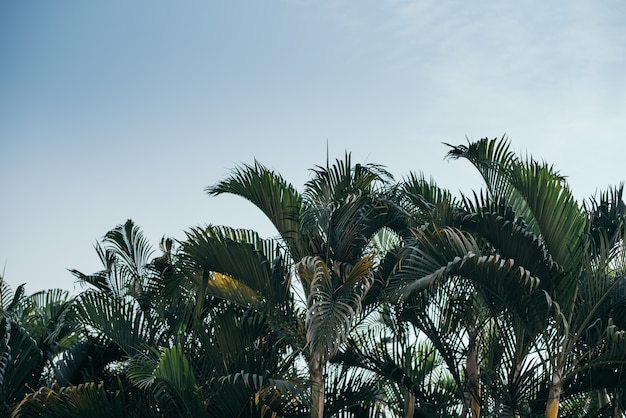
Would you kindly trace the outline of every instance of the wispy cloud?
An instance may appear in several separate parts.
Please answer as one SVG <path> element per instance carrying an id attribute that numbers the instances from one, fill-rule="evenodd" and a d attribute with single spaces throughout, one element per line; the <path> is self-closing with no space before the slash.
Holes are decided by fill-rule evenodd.
<path id="1" fill-rule="evenodd" d="M 381 2 L 356 2 L 337 0 L 325 8 L 326 15 L 342 28 L 356 55 L 367 55 L 380 63 L 400 71 L 418 71 L 421 75 L 430 72 L 452 76 L 449 81 L 465 82 L 470 80 L 488 83 L 509 82 L 513 81 L 522 88 L 534 87 L 549 90 L 582 78 L 601 83 L 605 72 L 615 70 L 614 66 L 622 65 L 626 50 L 626 32 L 622 30 L 622 23 L 626 18 L 626 6 L 618 2 L 598 4 L 581 1 L 561 1 L 545 3 L 539 6 L 534 2 L 477 2 L 449 1 L 443 2 L 392 0 Z"/>

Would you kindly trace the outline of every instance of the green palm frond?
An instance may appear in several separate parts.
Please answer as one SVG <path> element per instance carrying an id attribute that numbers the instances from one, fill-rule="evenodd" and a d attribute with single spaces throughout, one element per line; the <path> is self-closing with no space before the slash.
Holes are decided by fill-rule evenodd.
<path id="1" fill-rule="evenodd" d="M 302 214 L 302 226 L 307 235 L 311 237 L 312 255 L 317 255 L 326 259 L 336 259 L 350 262 L 355 258 L 354 249 L 364 246 L 366 238 L 363 233 L 365 224 L 357 222 L 361 217 L 362 212 L 369 199 L 366 195 L 349 195 L 340 201 L 326 202 L 312 202 L 307 205 Z"/>
<path id="2" fill-rule="evenodd" d="M 102 380 L 107 373 L 106 369 L 109 365 L 119 361 L 123 358 L 124 352 L 115 344 L 103 336 L 88 336 L 64 351 L 55 359 L 53 371 L 54 375 L 54 381 L 61 386 L 77 385 L 88 382 Z"/>
<path id="3" fill-rule="evenodd" d="M 511 183 L 522 196 L 530 209 L 534 220 L 549 252 L 555 261 L 567 271 L 576 269 L 583 250 L 578 244 L 585 229 L 586 218 L 571 193 L 567 184 L 552 171 L 546 164 L 531 161 L 523 166 L 518 166 L 511 173 Z"/>
<path id="4" fill-rule="evenodd" d="M 165 330 L 163 324 L 155 321 L 147 311 L 142 310 L 137 302 L 131 298 L 118 299 L 92 290 L 79 295 L 74 307 L 77 322 L 87 327 L 87 332 L 102 335 L 113 341 L 129 356 L 142 351 L 145 346 L 153 346 L 159 339 Z"/>
<path id="5" fill-rule="evenodd" d="M 287 380 L 269 378 L 263 375 L 242 371 L 219 377 L 216 382 L 218 390 L 212 400 L 213 407 L 209 409 L 209 416 L 220 417 L 243 417 L 256 416 L 270 418 L 276 416 L 301 416 L 304 408 L 301 400 L 307 396 L 301 385 Z M 288 411 L 290 415 L 282 415 Z"/>
<path id="6" fill-rule="evenodd" d="M 576 356 L 572 355 L 572 366 L 569 372 L 565 377 L 566 380 L 573 380 L 570 384 L 575 385 L 580 382 L 584 381 L 585 385 L 581 386 L 587 390 L 605 387 L 610 388 L 620 387 L 620 374 L 626 371 L 626 331 L 622 330 L 617 327 L 609 320 L 604 326 L 598 339 L 582 346 L 579 350 Z M 602 324 L 594 324 L 598 329 Z M 585 381 L 586 377 L 590 380 Z"/>
<path id="7" fill-rule="evenodd" d="M 543 239 L 528 229 L 526 223 L 514 213 L 512 207 L 502 200 L 487 202 L 476 197 L 476 203 L 470 203 L 466 199 L 466 207 L 473 208 L 464 217 L 461 225 L 466 230 L 474 233 L 486 240 L 501 256 L 515 260 L 516 264 L 522 266 L 542 281 L 541 286 L 552 294 L 556 280 L 563 274 L 561 267 L 555 262 L 547 248 Z"/>
<path id="8" fill-rule="evenodd" d="M 333 274 L 320 257 L 306 257 L 298 263 L 298 274 L 301 279 L 309 283 L 311 290 L 308 297 L 307 328 L 307 341 L 312 351 L 327 359 L 333 356 L 347 336 L 355 317 L 361 309 L 361 303 L 372 283 L 373 278 L 371 272 L 373 265 L 373 258 L 369 256 L 362 259 L 353 266 L 349 266 L 349 270 L 339 273 L 342 266 L 338 263 L 333 264 Z M 335 284 L 336 280 L 341 280 L 341 284 Z"/>
<path id="9" fill-rule="evenodd" d="M 85 274 L 75 269 L 68 269 L 77 278 L 77 282 L 81 285 L 90 285 L 102 291 L 111 293 L 114 292 L 110 279 L 112 272 L 115 268 L 116 258 L 114 254 L 111 250 L 104 247 L 99 243 L 95 243 L 95 249 L 104 268 L 104 270 L 91 274 Z"/>
<path id="10" fill-rule="evenodd" d="M 529 271 L 516 264 L 514 260 L 504 258 L 497 254 L 491 254 L 481 255 L 482 250 L 470 235 L 461 231 L 448 228 L 442 228 L 432 231 L 415 231 L 417 245 L 407 248 L 392 279 L 393 287 L 406 298 L 415 292 L 422 291 L 436 282 L 455 275 L 466 277 L 471 281 L 483 282 L 488 281 L 493 285 L 508 291 L 516 291 L 518 295 L 520 291 L 530 292 L 538 286 L 539 280 L 531 275 Z M 499 296 L 505 297 L 506 292 Z"/>
<path id="11" fill-rule="evenodd" d="M 78 283 L 82 285 L 89 285 L 100 291 L 119 298 L 129 296 L 134 298 L 142 305 L 142 309 L 148 309 L 151 302 L 150 297 L 146 292 L 151 285 L 153 280 L 158 276 L 151 259 L 153 252 L 152 248 L 142 231 L 130 218 L 123 224 L 117 226 L 105 234 L 101 244 L 97 243 L 95 247 L 104 269 L 93 274 L 86 274 L 74 269 L 69 270 L 77 279 Z"/>
<path id="12" fill-rule="evenodd" d="M 379 229 L 377 233 L 373 235 L 368 244 L 366 252 L 373 254 L 378 262 L 381 262 L 389 252 L 396 248 L 400 243 L 401 238 L 398 233 L 387 227 L 384 227 Z"/>
<path id="13" fill-rule="evenodd" d="M 448 158 L 458 159 L 462 158 L 466 159 L 476 167 L 485 181 L 490 196 L 496 199 L 505 199 L 515 212 L 524 219 L 527 224 L 527 229 L 537 235 L 543 235 L 554 231 L 545 224 L 542 229 L 541 222 L 549 221 L 542 209 L 543 200 L 537 198 L 537 194 L 554 197 L 561 195 L 563 201 L 567 201 L 569 192 L 564 177 L 550 165 L 529 159 L 525 161 L 517 157 L 510 149 L 510 142 L 505 136 L 500 139 L 491 139 L 484 138 L 478 141 L 468 143 L 468 145 L 453 146 L 446 144 L 452 148 L 448 154 Z M 563 260 L 555 255 L 555 259 L 558 263 Z M 572 201 L 566 203 L 571 206 Z M 551 206 L 545 205 L 544 209 Z M 553 249 L 550 244 L 548 248 Z"/>
<path id="14" fill-rule="evenodd" d="M 360 413 L 364 416 L 372 416 L 381 409 L 385 402 L 379 383 L 379 377 L 372 373 L 360 369 L 347 367 L 340 365 L 330 365 L 327 372 L 328 376 L 326 383 L 327 385 L 327 394 L 325 398 L 325 416 L 334 417 L 339 417 L 351 413 Z"/>
<path id="15" fill-rule="evenodd" d="M 239 370 L 246 370 L 246 372 L 279 374 L 283 368 L 282 355 L 286 351 L 285 346 L 287 341 L 283 341 L 280 328 L 275 327 L 269 315 L 265 315 L 258 312 L 247 311 L 243 313 L 232 307 L 225 307 L 211 321 L 213 329 L 213 342 L 219 351 L 220 363 L 218 369 L 220 373 L 225 374 L 233 373 Z"/>
<path id="16" fill-rule="evenodd" d="M 114 391 L 106 389 L 102 383 L 87 383 L 78 386 L 60 387 L 55 385 L 49 388 L 43 387 L 23 399 L 11 416 L 15 418 L 41 417 L 60 418 L 79 418 L 87 416 L 95 418 L 124 417 L 140 417 L 139 412 L 128 407 L 128 400 L 123 391 L 118 390 Z M 141 411 L 141 416 L 150 417 L 157 417 L 147 408 Z"/>
<path id="17" fill-rule="evenodd" d="M 60 347 L 59 344 L 65 336 L 71 333 L 73 329 L 70 318 L 71 314 L 71 310 L 74 300 L 69 297 L 69 292 L 59 289 L 52 289 L 38 292 L 25 298 L 24 303 L 24 309 L 22 319 L 22 324 L 27 327 L 31 336 L 41 342 L 40 347 L 49 351 L 51 356 L 57 350 L 68 347 Z"/>
<path id="18" fill-rule="evenodd" d="M 181 243 L 181 252 L 180 257 L 184 270 L 199 280 L 203 272 L 211 272 L 207 290 L 211 291 L 213 295 L 240 303 L 247 300 L 248 304 L 268 303 L 272 305 L 277 305 L 285 302 L 289 297 L 289 284 L 285 277 L 276 277 L 273 270 L 273 266 L 267 257 L 272 255 L 280 257 L 281 252 L 273 240 L 262 240 L 255 234 L 215 227 L 208 227 L 204 229 L 193 229 L 187 233 L 187 239 Z"/>
<path id="19" fill-rule="evenodd" d="M 468 141 L 468 145 L 461 145 L 455 146 L 445 143 L 444 144 L 450 147 L 447 157 L 451 159 L 465 158 L 474 165 L 482 176 L 490 192 L 498 195 L 505 196 L 510 194 L 511 190 L 504 176 L 509 167 L 518 162 L 518 158 L 510 149 L 510 141 L 504 136 L 499 139 L 492 139 L 484 138 L 478 141 L 472 142 Z"/>
<path id="20" fill-rule="evenodd" d="M 223 194 L 233 194 L 244 198 L 252 203 L 264 213 L 276 228 L 280 236 L 285 240 L 294 259 L 298 260 L 307 254 L 307 248 L 306 241 L 300 231 L 300 216 L 302 208 L 301 196 L 296 189 L 277 173 L 255 161 L 254 165 L 245 165 L 235 170 L 229 177 L 215 185 L 207 188 L 207 193 L 212 196 Z"/>
<path id="21" fill-rule="evenodd" d="M 626 205 L 623 199 L 624 185 L 622 182 L 619 186 L 611 188 L 600 193 L 598 197 L 593 196 L 588 201 L 583 203 L 583 207 L 588 216 L 589 230 L 596 248 L 600 246 L 600 230 L 613 242 L 615 237 L 620 237 L 623 233 L 625 227 L 626 213 Z"/>
<path id="22" fill-rule="evenodd" d="M 42 372 L 47 360 L 37 341 L 31 337 L 26 329 L 12 319 L 5 318 L 0 321 L 0 395 L 0 413 L 5 414 L 30 391 L 28 387 L 35 387 L 39 386 Z"/>
<path id="23" fill-rule="evenodd" d="M 413 209 L 409 210 L 413 216 L 417 216 L 417 222 L 424 224 L 433 223 L 439 226 L 454 225 L 456 208 L 459 206 L 459 202 L 453 197 L 450 191 L 439 187 L 435 182 L 433 178 L 428 179 L 422 174 L 409 173 L 411 174 L 401 182 L 400 189 L 403 193 L 403 197 L 408 200 Z"/>
<path id="24" fill-rule="evenodd" d="M 403 210 L 386 194 L 386 188 L 392 178 L 381 166 L 352 164 L 348 154 L 344 161 L 337 160 L 334 165 L 325 168 L 319 167 L 314 172 L 314 178 L 307 183 L 303 194 L 304 208 L 301 218 L 303 231 L 310 237 L 312 252 L 308 255 L 318 255 L 327 261 L 331 259 L 354 263 L 363 255 L 363 250 L 371 238 L 383 227 L 390 227 L 396 230 L 404 230 L 406 222 Z"/>
<path id="25" fill-rule="evenodd" d="M 23 284 L 18 287 L 14 293 L 9 284 L 5 281 L 3 276 L 0 274 L 0 314 L 4 316 L 13 314 L 16 310 L 22 303 L 23 299 L 25 296 L 25 285 Z"/>
<path id="26" fill-rule="evenodd" d="M 125 274 L 137 280 L 141 280 L 146 274 L 146 270 L 153 251 L 148 241 L 139 227 L 133 221 L 129 219 L 123 225 L 119 225 L 105 235 L 104 242 L 112 252 L 116 259 L 120 261 L 121 266 Z"/>
<path id="27" fill-rule="evenodd" d="M 434 228 L 436 229 L 413 230 L 414 239 L 406 244 L 401 250 L 398 256 L 395 269 L 390 279 L 390 291 L 398 290 L 411 282 L 413 287 L 412 291 L 418 291 L 424 289 L 432 284 L 435 278 L 434 273 L 441 270 L 449 263 L 464 257 L 482 253 L 481 249 L 470 234 L 451 228 Z"/>
<path id="28" fill-rule="evenodd" d="M 152 350 L 154 355 L 137 356 L 129 368 L 128 375 L 131 381 L 142 390 L 150 390 L 156 401 L 160 410 L 167 411 L 170 416 L 189 417 L 200 417 L 205 415 L 199 388 L 195 374 L 190 363 L 179 344 L 172 347 Z"/>
<path id="29" fill-rule="evenodd" d="M 475 314 L 471 310 L 470 298 L 473 287 L 459 280 L 452 279 L 440 285 L 412 295 L 410 299 L 405 302 L 397 314 L 400 321 L 411 324 L 414 328 L 416 334 L 427 339 L 431 343 L 446 366 L 448 372 L 458 388 L 462 388 L 463 383 L 462 366 L 465 360 L 464 353 L 467 349 L 468 336 L 467 331 L 468 325 L 473 325 Z M 402 341 L 407 337 L 402 333 L 396 337 Z"/>
<path id="30" fill-rule="evenodd" d="M 460 402 L 460 392 L 459 387 L 445 367 L 442 357 L 431 342 L 417 340 L 408 334 L 398 334 L 391 337 L 385 334 L 387 330 L 372 329 L 350 340 L 334 361 L 340 362 L 345 365 L 364 369 L 374 373 L 386 382 L 388 395 L 386 401 L 392 409 L 399 411 L 403 410 L 407 391 L 412 394 L 412 401 L 420 411 L 434 413 L 438 411 L 443 414 L 455 408 Z"/>
<path id="31" fill-rule="evenodd" d="M 312 170 L 313 175 L 311 180 L 306 183 L 303 196 L 306 202 L 314 202 L 320 204 L 330 204 L 334 202 L 340 201 L 347 196 L 356 195 L 369 192 L 373 192 L 377 187 L 388 181 L 393 180 L 393 176 L 380 165 L 372 164 L 358 164 L 352 165 L 351 155 L 346 153 L 343 160 L 337 159 L 333 165 L 328 164 L 326 167 L 318 166 Z"/>

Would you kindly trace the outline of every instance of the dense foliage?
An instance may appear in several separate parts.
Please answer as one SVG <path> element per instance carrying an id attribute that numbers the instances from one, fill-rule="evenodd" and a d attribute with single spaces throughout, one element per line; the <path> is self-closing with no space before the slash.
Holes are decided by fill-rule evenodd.
<path id="1" fill-rule="evenodd" d="M 262 238 L 254 231 L 211 225 L 189 229 L 184 240 L 162 239 L 157 253 L 131 219 L 109 231 L 95 249 L 104 267 L 93 275 L 71 270 L 85 290 L 74 297 L 56 289 L 27 296 L 23 285 L 13 291 L 0 279 L 0 415 L 16 417 L 506 417 L 623 417 L 626 410 L 626 259 L 623 186 L 611 188 L 581 203 L 574 199 L 565 178 L 549 164 L 512 153 L 507 139 L 487 139 L 451 147 L 447 157 L 470 161 L 484 178 L 485 186 L 470 196 L 455 196 L 420 174 L 412 173 L 397 182 L 381 165 L 353 163 L 350 156 L 311 170 L 311 178 L 300 192 L 280 175 L 257 162 L 237 168 L 226 179 L 206 189 L 209 195 L 234 194 L 250 201 L 264 213 L 276 228 L 276 237 Z"/>

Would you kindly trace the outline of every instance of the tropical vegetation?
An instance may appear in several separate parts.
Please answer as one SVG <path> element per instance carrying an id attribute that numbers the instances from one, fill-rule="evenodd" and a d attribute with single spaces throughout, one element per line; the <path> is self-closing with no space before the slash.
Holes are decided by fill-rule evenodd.
<path id="1" fill-rule="evenodd" d="M 623 417 L 626 412 L 626 233 L 623 185 L 610 187 L 581 202 L 575 199 L 564 176 L 546 162 L 514 154 L 506 137 L 449 145 L 448 159 L 469 161 L 485 180 L 473 194 L 456 196 L 419 172 L 397 180 L 381 165 L 354 163 L 350 154 L 312 169 L 310 179 L 300 190 L 260 162 L 241 166 L 205 192 L 212 197 L 228 194 L 250 201 L 272 222 L 276 235 L 262 238 L 256 231 L 209 224 L 188 229 L 183 240 L 163 239 L 155 249 L 132 219 L 111 229 L 95 247 L 103 269 L 93 274 L 70 270 L 83 290 L 74 296 L 56 289 L 27 295 L 23 284 L 14 291 L 0 278 L 0 415 L 15 417 L 472 417 Z"/>

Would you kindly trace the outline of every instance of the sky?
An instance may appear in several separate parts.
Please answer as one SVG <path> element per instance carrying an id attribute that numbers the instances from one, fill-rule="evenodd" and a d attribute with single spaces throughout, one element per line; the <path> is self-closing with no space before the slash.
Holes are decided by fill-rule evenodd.
<path id="1" fill-rule="evenodd" d="M 232 196 L 209 197 L 204 190 L 229 175 L 235 167 L 257 161 L 275 170 L 300 190 L 310 177 L 310 169 L 351 152 L 354 162 L 383 164 L 398 180 L 412 172 L 422 172 L 456 194 L 480 190 L 482 180 L 466 161 L 446 161 L 447 144 L 466 144 L 468 140 L 508 136 L 515 151 L 548 161 L 564 174 L 579 201 L 626 179 L 624 140 L 626 129 L 626 3 L 619 1 L 556 0 L 548 2 L 515 1 L 333 0 L 198 1 L 194 0 L 22 1 L 0 1 L 0 272 L 13 289 L 25 282 L 27 293 L 53 288 L 80 291 L 68 269 L 91 273 L 102 268 L 93 246 L 108 230 L 133 218 L 156 248 L 162 236 L 181 239 L 190 227 L 215 224 L 256 229 L 265 237 L 276 232 L 250 203 Z"/>

